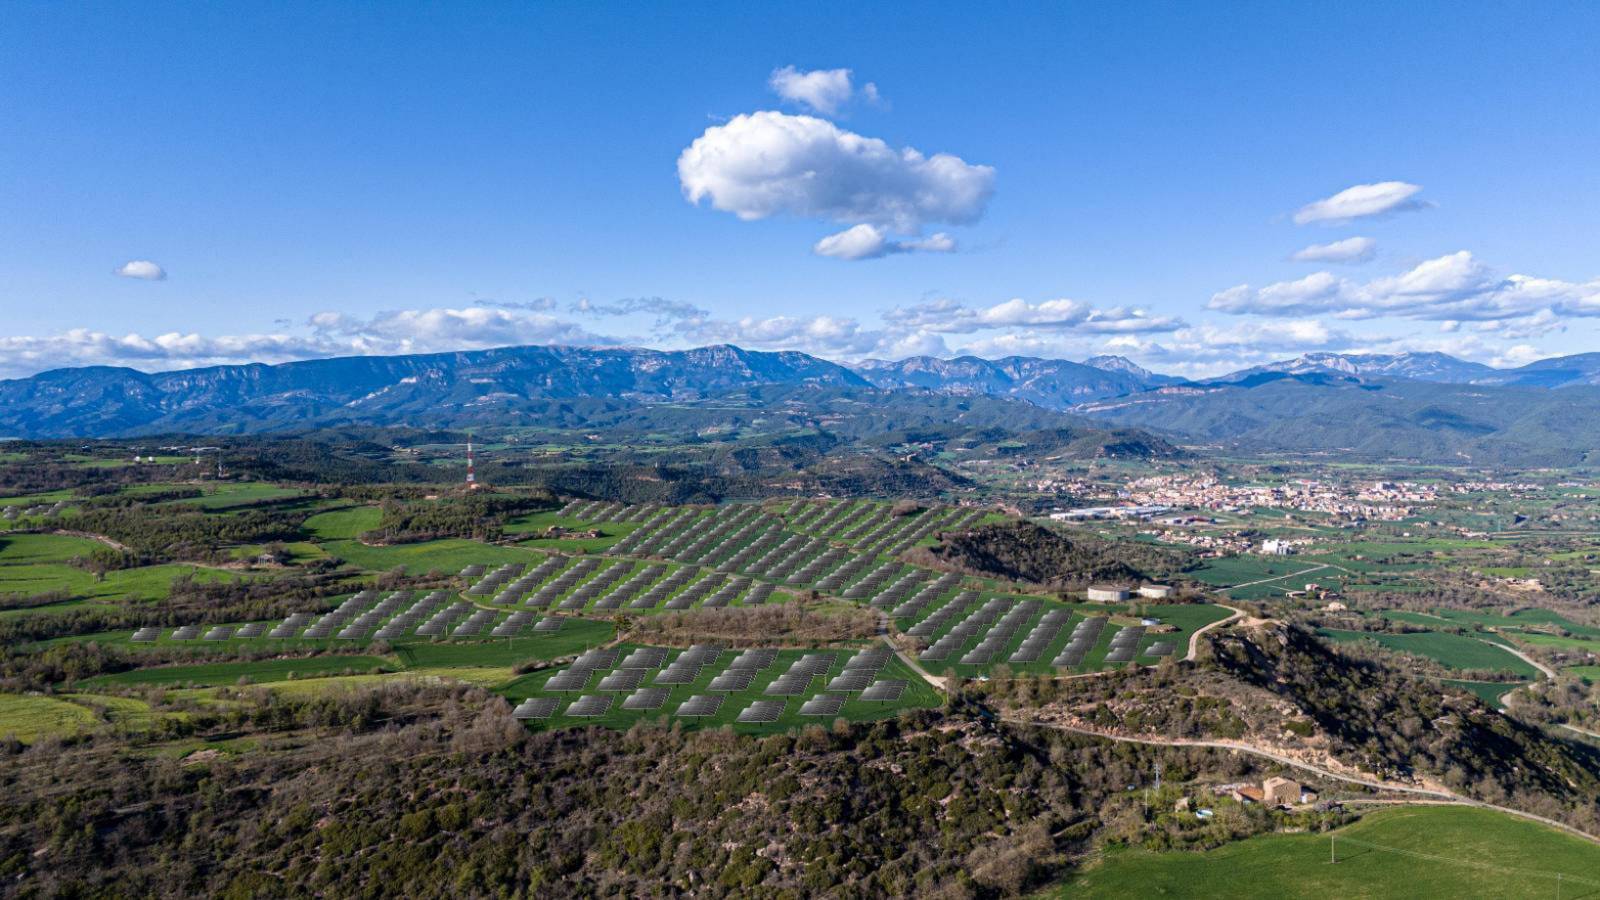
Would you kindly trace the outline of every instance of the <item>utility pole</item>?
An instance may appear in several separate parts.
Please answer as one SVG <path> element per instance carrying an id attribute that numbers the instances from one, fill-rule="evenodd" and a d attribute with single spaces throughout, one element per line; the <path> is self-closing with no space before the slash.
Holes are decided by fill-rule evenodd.
<path id="1" fill-rule="evenodd" d="M 1330 831 L 1330 864 L 1337 864 L 1336 851 L 1336 834 Z"/>

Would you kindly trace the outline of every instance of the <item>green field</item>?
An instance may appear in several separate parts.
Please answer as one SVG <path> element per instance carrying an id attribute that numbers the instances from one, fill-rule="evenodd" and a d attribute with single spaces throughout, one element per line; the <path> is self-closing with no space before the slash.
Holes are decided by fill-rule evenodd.
<path id="1" fill-rule="evenodd" d="M 1336 642 L 1345 642 L 1369 639 L 1392 650 L 1432 659 L 1449 668 L 1459 670 L 1492 670 L 1508 672 L 1530 679 L 1538 678 L 1538 670 L 1521 659 L 1493 645 L 1474 638 L 1448 633 L 1426 632 L 1399 634 L 1352 631 L 1325 628 L 1317 630 L 1320 635 Z"/>
<path id="2" fill-rule="evenodd" d="M 68 564 L 71 559 L 88 555 L 103 545 L 91 539 L 57 534 L 0 535 L 0 594 L 35 595 L 59 590 L 78 600 L 112 599 L 155 600 L 166 597 L 173 580 L 183 574 L 195 574 L 202 578 L 225 579 L 233 577 L 224 571 L 188 565 L 168 564 L 112 571 L 99 581 L 91 573 Z"/>
<path id="3" fill-rule="evenodd" d="M 328 540 L 322 546 L 330 554 L 367 571 L 384 572 L 403 565 L 408 573 L 419 574 L 436 571 L 452 575 L 473 564 L 497 565 L 506 562 L 520 562 L 532 565 L 542 560 L 544 555 L 535 550 L 496 546 L 470 540 L 453 538 L 433 541 L 375 547 L 353 540 Z"/>
<path id="4" fill-rule="evenodd" d="M 364 506 L 333 510 L 314 515 L 306 519 L 302 527 L 305 532 L 314 538 L 326 541 L 337 540 L 353 540 L 362 533 L 377 528 L 381 518 L 381 509 Z"/>
<path id="5" fill-rule="evenodd" d="M 15 694 L 0 694 L 0 737 L 13 737 L 26 743 L 51 735 L 69 735 L 91 730 L 100 725 L 100 720 L 91 710 L 73 703 L 49 697 Z"/>
<path id="6" fill-rule="evenodd" d="M 1218 897 L 1275 899 L 1289 897 L 1440 898 L 1480 897 L 1547 898 L 1556 896 L 1558 872 L 1562 877 L 1562 898 L 1600 897 L 1600 846 L 1540 825 L 1491 811 L 1460 807 L 1411 807 L 1375 811 L 1333 833 L 1339 861 L 1331 864 L 1329 835 L 1279 834 L 1260 836 L 1202 853 L 1116 850 L 1054 892 L 1058 897 Z"/>
<path id="7" fill-rule="evenodd" d="M 1524 629 L 1542 626 L 1556 626 L 1577 635 L 1600 638 L 1600 628 L 1581 625 L 1571 621 L 1551 610 L 1536 608 L 1518 610 L 1508 615 L 1489 612 L 1467 610 L 1439 609 L 1434 611 L 1438 617 L 1452 622 L 1498 628 Z"/>
<path id="8" fill-rule="evenodd" d="M 380 668 L 395 669 L 397 664 L 381 657 L 356 655 L 326 655 L 302 658 L 274 659 L 154 667 L 131 670 L 84 680 L 79 686 L 123 686 L 157 684 L 188 684 L 210 686 L 224 686 L 238 683 L 241 678 L 254 682 L 270 682 L 348 672 L 371 672 Z"/>
<path id="9" fill-rule="evenodd" d="M 534 535 L 554 526 L 578 530 L 596 529 L 602 536 L 595 538 L 531 538 L 522 542 L 522 546 L 571 552 L 599 552 L 611 546 L 638 528 L 640 523 L 593 522 L 559 515 L 555 510 L 518 516 L 508 521 L 503 529 L 507 535 L 525 534 Z"/>
<path id="10" fill-rule="evenodd" d="M 1454 679 L 1443 679 L 1444 683 L 1466 690 L 1478 697 L 1491 707 L 1499 707 L 1503 696 L 1510 691 L 1522 686 L 1527 682 L 1514 683 L 1469 681 Z"/>

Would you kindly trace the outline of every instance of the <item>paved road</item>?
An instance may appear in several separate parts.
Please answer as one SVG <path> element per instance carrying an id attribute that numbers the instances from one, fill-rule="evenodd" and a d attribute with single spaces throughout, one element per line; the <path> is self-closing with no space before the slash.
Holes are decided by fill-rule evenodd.
<path id="1" fill-rule="evenodd" d="M 1251 745 L 1231 742 L 1170 738 L 1137 738 L 1112 735 L 1090 729 L 1007 716 L 1001 719 L 1014 724 L 1049 728 L 1112 741 L 1153 746 L 1189 746 L 1236 751 L 1272 760 L 1281 764 L 1320 775 L 1325 778 L 1381 790 L 1398 792 L 1417 797 L 1494 810 L 1549 826 L 1600 845 L 1600 838 L 1558 821 L 1520 810 L 1491 804 L 1450 792 L 1346 775 Z"/>

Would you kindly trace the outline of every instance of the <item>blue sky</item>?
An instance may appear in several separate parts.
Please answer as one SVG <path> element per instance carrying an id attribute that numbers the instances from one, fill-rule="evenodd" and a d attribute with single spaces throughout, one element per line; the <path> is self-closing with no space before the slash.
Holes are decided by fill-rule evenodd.
<path id="1" fill-rule="evenodd" d="M 677 346 L 723 341 L 848 359 L 919 352 L 1083 356 L 1116 351 L 1162 371 L 1209 374 L 1312 350 L 1438 349 L 1500 364 L 1595 348 L 1600 286 L 1600 9 L 1591 4 L 1077 4 L 768 5 L 760 4 L 17 4 L 0 18 L 0 376 L 95 362 L 167 369 L 206 363 L 559 341 Z M 1344 260 L 1291 260 L 1313 244 Z"/>

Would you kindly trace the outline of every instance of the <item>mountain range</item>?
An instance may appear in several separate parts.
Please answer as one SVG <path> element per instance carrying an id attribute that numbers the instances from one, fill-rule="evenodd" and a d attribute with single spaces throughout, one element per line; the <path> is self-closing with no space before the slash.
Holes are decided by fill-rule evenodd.
<path id="1" fill-rule="evenodd" d="M 407 356 L 334 358 L 272 365 L 245 364 L 156 373 L 113 367 L 60 369 L 0 383 L 0 436 L 23 438 L 114 437 L 164 433 L 231 434 L 352 426 L 472 427 L 502 425 L 693 435 L 781 428 L 818 428 L 863 439 L 951 420 L 961 428 L 1034 430 L 1055 440 L 1067 430 L 1108 447 L 1163 446 L 1150 432 L 1184 443 L 1225 444 L 1247 449 L 1357 454 L 1365 457 L 1562 465 L 1585 461 L 1599 441 L 1600 352 L 1556 358 L 1503 370 L 1437 353 L 1374 355 L 1317 353 L 1195 382 L 1153 373 L 1122 357 L 1102 356 L 1080 362 L 1032 357 L 874 360 L 846 366 L 799 352 L 765 352 L 720 345 L 680 351 L 535 346 Z"/>
<path id="2" fill-rule="evenodd" d="M 1083 402 L 1135 393 L 1157 386 L 1178 383 L 1181 379 L 1153 374 L 1123 357 L 1101 356 L 1079 363 L 1064 360 L 1014 356 L 993 360 L 968 355 L 947 360 L 928 356 L 916 356 L 896 361 L 866 360 L 854 366 L 856 372 L 876 387 L 891 389 L 912 388 L 957 394 L 985 394 L 1023 400 L 1049 408 L 1064 409 Z"/>

